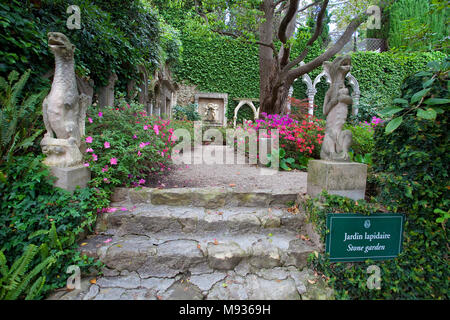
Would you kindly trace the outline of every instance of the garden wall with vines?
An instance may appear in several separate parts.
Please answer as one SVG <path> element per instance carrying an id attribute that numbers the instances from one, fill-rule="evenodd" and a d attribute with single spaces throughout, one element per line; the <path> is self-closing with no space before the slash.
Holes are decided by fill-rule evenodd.
<path id="1" fill-rule="evenodd" d="M 258 46 L 241 42 L 228 37 L 214 36 L 207 38 L 184 34 L 182 38 L 183 44 L 182 62 L 176 70 L 177 79 L 197 86 L 198 91 L 229 93 L 229 103 L 227 111 L 227 119 L 232 119 L 234 109 L 238 103 L 233 98 L 259 98 L 259 67 Z M 357 52 L 352 54 L 353 75 L 358 79 L 362 93 L 361 104 L 363 109 L 379 106 L 379 109 L 386 106 L 400 91 L 401 83 L 405 78 L 421 69 L 430 61 L 442 59 L 446 55 L 440 52 L 428 53 L 430 52 L 404 54 L 387 52 L 383 53 L 369 52 Z M 321 107 L 328 87 L 323 78 L 317 87 L 318 91 L 315 101 L 317 107 L 315 111 L 316 116 L 322 117 Z M 306 85 L 299 79 L 294 85 L 294 97 L 301 100 L 306 98 Z M 249 107 L 245 106 L 239 111 L 238 122 L 244 119 L 253 119 L 253 113 Z M 306 63 L 318 55 L 323 51 L 316 45 L 306 59 Z M 294 44 L 293 55 L 299 52 L 302 48 L 303 39 L 298 39 L 297 44 Z M 320 67 L 310 74 L 312 80 L 322 71 Z M 365 110 L 361 112 L 365 116 Z"/>

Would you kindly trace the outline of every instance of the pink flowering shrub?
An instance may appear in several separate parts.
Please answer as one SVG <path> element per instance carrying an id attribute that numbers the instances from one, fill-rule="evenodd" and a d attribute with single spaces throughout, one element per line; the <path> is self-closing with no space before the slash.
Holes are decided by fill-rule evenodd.
<path id="1" fill-rule="evenodd" d="M 318 158 L 320 155 L 320 147 L 323 141 L 324 135 L 324 121 L 316 118 L 310 118 L 306 120 L 295 120 L 289 115 L 267 115 L 266 113 L 262 113 L 259 120 L 258 118 L 254 123 L 249 123 L 248 126 L 258 131 L 260 129 L 266 129 L 269 137 L 273 136 L 273 131 L 278 129 L 279 133 L 280 145 L 286 152 L 287 156 L 296 159 L 300 156 L 311 158 Z"/>
<path id="2" fill-rule="evenodd" d="M 87 119 L 91 119 L 92 123 L 88 120 L 86 124 L 86 135 L 84 139 L 86 146 L 86 152 L 84 156 L 84 165 L 90 168 L 92 172 L 92 186 L 110 189 L 115 186 L 126 186 L 131 187 L 144 186 L 155 176 L 171 170 L 171 151 L 174 144 L 171 140 L 174 129 L 170 125 L 170 121 L 148 116 L 141 105 L 135 104 L 129 105 L 123 100 L 117 108 L 102 108 L 101 111 L 93 107 L 88 112 Z"/>

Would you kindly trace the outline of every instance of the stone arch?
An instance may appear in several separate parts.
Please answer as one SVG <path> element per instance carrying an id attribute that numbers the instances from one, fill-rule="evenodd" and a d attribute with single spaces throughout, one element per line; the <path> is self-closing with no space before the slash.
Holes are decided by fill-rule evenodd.
<path id="1" fill-rule="evenodd" d="M 349 83 L 353 90 L 352 91 L 353 104 L 352 108 L 353 110 L 353 115 L 357 115 L 358 111 L 358 107 L 361 95 L 360 90 L 359 84 L 356 78 L 349 72 L 346 77 L 348 79 Z M 331 86 L 331 79 L 327 70 L 325 68 L 316 78 L 313 83 L 313 88 L 315 91 L 314 96 L 317 92 L 316 87 L 319 82 L 321 81 L 322 77 L 326 77 L 326 83 Z"/>
<path id="2" fill-rule="evenodd" d="M 257 109 L 251 100 L 240 100 L 238 105 L 237 106 L 234 111 L 234 115 L 233 122 L 234 127 L 236 127 L 237 117 L 239 111 L 242 106 L 246 105 L 250 106 L 254 113 L 255 119 L 258 119 L 259 117 L 259 108 Z"/>

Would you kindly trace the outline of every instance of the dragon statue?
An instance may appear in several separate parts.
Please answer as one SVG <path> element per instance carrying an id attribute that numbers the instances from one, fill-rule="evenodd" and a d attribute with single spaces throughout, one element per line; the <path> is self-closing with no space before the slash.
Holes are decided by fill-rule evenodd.
<path id="1" fill-rule="evenodd" d="M 51 32 L 48 35 L 48 44 L 55 57 L 55 70 L 54 77 L 50 93 L 44 100 L 43 105 L 43 117 L 46 130 L 46 134 L 41 142 L 43 153 L 47 156 L 43 163 L 49 166 L 60 167 L 72 167 L 81 165 L 82 161 L 82 146 L 81 139 L 85 132 L 85 120 L 87 107 L 91 102 L 91 97 L 84 94 L 79 94 L 75 73 L 74 55 L 75 47 L 63 33 Z"/>

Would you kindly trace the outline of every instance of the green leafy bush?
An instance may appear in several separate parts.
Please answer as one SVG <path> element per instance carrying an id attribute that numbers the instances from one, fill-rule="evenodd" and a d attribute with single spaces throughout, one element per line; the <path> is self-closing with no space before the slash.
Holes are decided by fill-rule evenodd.
<path id="1" fill-rule="evenodd" d="M 311 261 L 314 267 L 328 277 L 339 298 L 362 299 L 449 299 L 450 269 L 448 265 L 448 225 L 449 201 L 449 167 L 450 161 L 448 128 L 449 104 L 424 104 L 428 106 L 439 106 L 435 117 L 424 118 L 417 112 L 423 102 L 443 102 L 448 96 L 448 63 L 434 64 L 429 66 L 435 70 L 421 72 L 406 79 L 402 87 L 402 98 L 397 100 L 401 105 L 402 124 L 394 131 L 386 135 L 386 125 L 380 125 L 375 130 L 375 148 L 373 154 L 373 175 L 369 180 L 376 185 L 379 192 L 370 204 L 363 201 L 355 202 L 349 199 L 335 196 L 326 196 L 320 200 L 308 200 L 306 206 L 310 217 L 324 238 L 326 231 L 324 223 L 326 214 L 333 212 L 355 212 L 369 214 L 376 212 L 399 212 L 406 215 L 404 234 L 403 251 L 395 260 L 378 262 L 368 261 L 361 263 L 329 263 L 325 254 Z M 377 264 L 381 269 L 381 290 L 368 290 L 366 286 L 367 277 L 366 268 L 372 264 Z"/>
<path id="2" fill-rule="evenodd" d="M 328 280 L 328 285 L 333 287 L 337 299 L 351 299 L 355 300 L 376 299 L 387 299 L 391 300 L 404 299 L 449 299 L 449 278 L 450 274 L 447 261 L 448 249 L 448 242 L 447 231 L 440 226 L 434 221 L 432 216 L 409 212 L 406 216 L 403 251 L 396 259 L 384 261 L 376 261 L 368 260 L 358 263 L 330 263 L 326 254 L 320 254 L 316 257 L 310 257 L 309 263 L 319 274 L 323 274 Z M 369 203 L 362 200 L 356 202 L 350 199 L 325 193 L 315 199 L 306 199 L 305 204 L 308 214 L 308 219 L 315 225 L 323 242 L 327 233 L 326 222 L 326 214 L 331 213 L 360 213 L 369 215 L 378 212 L 386 212 L 386 208 L 381 205 L 379 199 Z M 367 268 L 372 265 L 377 265 L 381 270 L 381 290 L 371 290 L 367 288 L 368 275 Z M 388 209 L 394 211 L 393 207 Z"/>
<path id="3" fill-rule="evenodd" d="M 10 261 L 16 260 L 30 243 L 39 247 L 47 242 L 51 246 L 51 236 L 47 233 L 42 233 L 32 238 L 29 236 L 39 230 L 49 230 L 55 224 L 55 230 L 62 240 L 62 247 L 51 249 L 49 255 L 55 257 L 56 261 L 45 274 L 47 280 L 43 288 L 43 294 L 57 288 L 63 287 L 68 276 L 65 273 L 68 266 L 74 264 L 79 265 L 83 271 L 88 271 L 88 267 L 94 265 L 92 259 L 82 258 L 76 250 L 77 246 L 75 240 L 91 230 L 96 220 L 97 210 L 108 206 L 109 201 L 105 192 L 101 190 L 89 189 L 77 190 L 73 195 L 63 190 L 54 188 L 49 179 L 49 171 L 42 166 L 43 155 L 30 154 L 23 156 L 15 156 L 12 163 L 8 168 L 0 166 L 6 177 L 6 182 L 0 182 L 0 225 L 4 226 L 0 230 L 0 248 Z M 31 267 L 35 266 L 42 261 L 41 255 L 34 257 Z"/>
<path id="4" fill-rule="evenodd" d="M 181 106 L 175 106 L 174 109 L 174 120 L 178 120 L 198 121 L 202 119 L 201 118 L 198 112 L 198 105 L 196 104 L 191 104 L 185 107 Z"/>
<path id="5" fill-rule="evenodd" d="M 131 105 L 122 100 L 119 107 L 104 108 L 98 109 L 93 107 L 89 112 L 86 128 L 86 138 L 87 148 L 85 156 L 85 165 L 91 169 L 93 175 L 90 185 L 111 191 L 115 186 L 143 186 L 159 175 L 171 170 L 171 151 L 174 143 L 171 139 L 174 130 L 170 126 L 170 120 L 163 120 L 148 116 L 141 105 L 132 103 Z"/>

